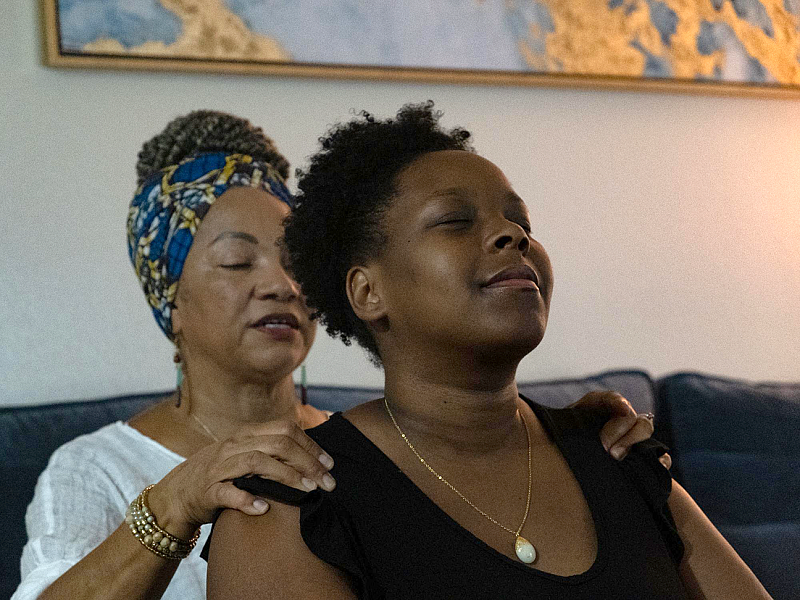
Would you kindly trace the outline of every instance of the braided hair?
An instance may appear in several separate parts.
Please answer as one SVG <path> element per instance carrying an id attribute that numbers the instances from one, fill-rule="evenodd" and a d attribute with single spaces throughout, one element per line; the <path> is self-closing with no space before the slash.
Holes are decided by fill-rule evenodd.
<path id="1" fill-rule="evenodd" d="M 254 158 L 270 164 L 287 180 L 289 173 L 289 162 L 278 151 L 272 140 L 266 136 L 261 128 L 255 126 L 245 119 L 226 113 L 209 110 L 197 110 L 173 120 L 157 135 L 145 143 L 139 153 L 136 166 L 137 178 L 137 185 L 141 185 L 153 174 L 170 165 L 177 164 L 187 157 L 197 153 L 218 151 L 250 155 Z"/>

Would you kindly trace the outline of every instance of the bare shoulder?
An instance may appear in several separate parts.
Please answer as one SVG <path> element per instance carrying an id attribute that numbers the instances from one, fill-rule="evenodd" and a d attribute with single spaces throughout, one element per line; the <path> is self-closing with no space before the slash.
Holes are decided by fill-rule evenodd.
<path id="1" fill-rule="evenodd" d="M 385 416 L 385 410 L 382 398 L 363 403 L 355 406 L 344 412 L 343 416 L 352 423 L 361 429 L 365 426 L 369 427 L 372 424 L 381 422 Z"/>
<path id="2" fill-rule="evenodd" d="M 176 400 L 176 395 L 174 393 L 157 402 L 132 416 L 127 423 L 137 429 L 144 427 L 147 428 L 151 427 L 166 416 L 170 414 L 170 407 L 174 407 Z"/>
<path id="3" fill-rule="evenodd" d="M 745 600 L 766 600 L 770 597 L 753 573 L 719 532 L 683 487 L 673 480 L 668 504 L 686 550 L 679 570 L 681 578 L 691 598 L 702 600 L 726 600 L 730 598 Z"/>
<path id="4" fill-rule="evenodd" d="M 208 600 L 245 598 L 274 599 L 304 598 L 309 599 L 351 600 L 356 598 L 349 579 L 344 573 L 316 557 L 306 546 L 300 534 L 299 519 L 300 508 L 272 501 L 270 510 L 262 516 L 249 516 L 234 510 L 225 510 L 220 516 L 215 526 L 210 548 L 207 582 L 207 596 Z"/>

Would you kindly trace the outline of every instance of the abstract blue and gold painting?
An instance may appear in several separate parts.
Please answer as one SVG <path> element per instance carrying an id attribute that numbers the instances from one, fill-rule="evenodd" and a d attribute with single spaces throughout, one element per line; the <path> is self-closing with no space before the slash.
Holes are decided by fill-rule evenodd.
<path id="1" fill-rule="evenodd" d="M 439 74 L 454 81 L 509 81 L 514 77 L 550 75 L 556 84 L 559 77 L 605 80 L 713 83 L 800 90 L 800 0 L 44 0 L 46 18 L 52 19 L 51 64 L 59 64 L 58 58 L 84 59 L 84 65 L 115 66 L 112 61 L 125 59 L 125 68 L 194 68 L 206 70 L 322 75 L 434 78 Z"/>

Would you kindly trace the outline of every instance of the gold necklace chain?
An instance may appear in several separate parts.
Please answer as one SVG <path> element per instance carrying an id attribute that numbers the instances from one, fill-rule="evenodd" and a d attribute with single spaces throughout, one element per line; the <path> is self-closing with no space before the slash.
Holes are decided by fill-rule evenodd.
<path id="1" fill-rule="evenodd" d="M 216 443 L 220 441 L 202 421 L 191 411 L 191 407 L 189 407 L 189 415 L 200 425 L 207 435 L 211 437 Z M 182 397 L 182 386 L 179 382 L 177 389 L 177 393 L 178 397 L 176 407 L 181 405 Z"/>
<path id="2" fill-rule="evenodd" d="M 532 484 L 532 461 L 530 435 L 528 427 L 524 417 L 520 414 L 526 432 L 528 455 L 528 483 L 526 507 L 522 521 L 515 531 L 502 524 L 474 504 L 449 482 L 436 471 L 429 464 L 419 453 L 399 426 L 389 406 L 387 399 L 384 396 L 384 405 L 391 420 L 400 435 L 414 454 L 432 475 L 442 482 L 462 499 L 467 504 L 481 515 L 499 527 L 515 536 L 515 551 L 520 560 L 527 563 L 532 563 L 536 557 L 536 552 L 531 543 L 520 535 L 529 515 Z"/>
<path id="3" fill-rule="evenodd" d="M 188 413 L 203 429 L 216 443 L 220 441 L 202 421 L 192 412 Z"/>
<path id="4" fill-rule="evenodd" d="M 189 412 L 189 416 L 190 416 L 200 425 L 207 435 L 211 437 L 215 442 L 220 442 L 220 439 L 216 436 L 213 433 L 193 412 Z M 302 418 L 298 420 L 298 424 L 301 428 L 305 429 L 305 425 Z M 180 396 L 180 387 L 178 390 Z"/>

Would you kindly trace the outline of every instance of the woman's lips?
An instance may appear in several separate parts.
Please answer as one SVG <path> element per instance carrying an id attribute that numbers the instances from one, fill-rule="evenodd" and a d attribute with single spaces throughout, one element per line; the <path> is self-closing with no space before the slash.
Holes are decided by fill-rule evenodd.
<path id="1" fill-rule="evenodd" d="M 290 313 L 278 313 L 267 315 L 259 320 L 251 326 L 275 340 L 289 340 L 294 339 L 294 336 L 299 333 L 300 326 L 297 317 Z"/>
<path id="2" fill-rule="evenodd" d="M 539 289 L 535 282 L 529 279 L 502 279 L 485 287 L 490 288 L 515 287 L 518 288 L 528 288 L 536 290 Z"/>
<path id="3" fill-rule="evenodd" d="M 267 335 L 273 339 L 279 341 L 292 340 L 299 333 L 298 329 L 286 324 L 278 323 L 268 323 L 265 324 L 254 326 L 255 329 Z"/>
<path id="4" fill-rule="evenodd" d="M 538 278 L 534 270 L 529 265 L 516 265 L 505 269 L 491 277 L 484 287 L 490 288 L 509 287 L 533 289 L 538 290 Z"/>

